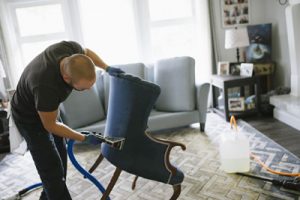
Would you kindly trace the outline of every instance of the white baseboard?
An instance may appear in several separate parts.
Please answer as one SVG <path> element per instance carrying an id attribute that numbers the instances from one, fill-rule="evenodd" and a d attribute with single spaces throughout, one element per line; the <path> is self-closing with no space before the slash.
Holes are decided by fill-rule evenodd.
<path id="1" fill-rule="evenodd" d="M 281 121 L 298 130 L 300 130 L 300 118 L 294 115 L 289 113 L 285 110 L 277 108 L 274 108 L 273 113 L 273 117 L 279 120 L 280 121 Z"/>

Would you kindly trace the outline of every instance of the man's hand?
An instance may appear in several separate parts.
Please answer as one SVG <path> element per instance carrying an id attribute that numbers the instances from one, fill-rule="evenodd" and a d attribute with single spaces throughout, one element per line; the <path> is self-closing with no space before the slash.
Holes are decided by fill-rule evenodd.
<path id="1" fill-rule="evenodd" d="M 99 138 L 95 136 L 95 133 L 88 131 L 81 131 L 81 133 L 85 135 L 85 138 L 83 142 L 86 142 L 93 145 L 101 144 L 102 142 Z"/>
<path id="2" fill-rule="evenodd" d="M 113 67 L 108 66 L 107 68 L 106 66 L 106 72 L 110 75 L 115 76 L 122 73 L 126 73 L 124 71 L 119 68 Z"/>

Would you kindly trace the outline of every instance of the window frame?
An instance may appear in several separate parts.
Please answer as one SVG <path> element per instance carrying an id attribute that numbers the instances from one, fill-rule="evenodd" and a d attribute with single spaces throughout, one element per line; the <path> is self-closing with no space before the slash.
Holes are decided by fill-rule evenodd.
<path id="1" fill-rule="evenodd" d="M 77 0 L 3 0 L 3 2 L 0 6 L 0 13 L 1 23 L 5 40 L 10 68 L 8 73 L 10 76 L 10 82 L 12 83 L 12 87 L 16 87 L 18 81 L 21 74 L 25 67 L 25 61 L 24 54 L 22 51 L 22 45 L 25 44 L 37 42 L 41 42 L 49 40 L 53 40 L 62 38 L 66 38 L 71 40 L 82 41 L 81 29 L 79 21 L 80 21 L 80 16 L 74 13 L 78 13 Z M 64 26 L 64 32 L 43 34 L 36 35 L 30 36 L 21 36 L 19 28 L 16 10 L 22 8 L 38 6 L 54 5 L 58 3 L 61 7 Z"/>
<path id="2" fill-rule="evenodd" d="M 135 19 L 136 27 L 140 27 L 135 31 L 137 31 L 138 41 L 138 46 L 140 54 L 141 59 L 144 61 L 148 62 L 152 62 L 155 60 L 154 56 L 152 52 L 152 47 L 151 30 L 155 28 L 171 26 L 178 25 L 195 24 L 197 23 L 196 6 L 196 0 L 188 0 L 191 4 L 192 13 L 191 17 L 186 17 L 169 19 L 157 20 L 151 20 L 150 16 L 150 12 L 149 1 L 151 0 L 134 0 L 133 3 L 135 14 Z"/>
<path id="3" fill-rule="evenodd" d="M 57 34 L 48 34 L 32 36 L 20 38 L 20 34 L 18 30 L 16 11 L 16 8 L 33 6 L 54 4 L 59 3 L 61 5 L 65 28 L 65 34 L 69 40 L 75 40 L 82 44 L 83 44 L 83 36 L 82 25 L 79 6 L 79 0 L 1 0 L 0 9 L 0 19 L 8 57 L 9 65 L 7 74 L 9 76 L 12 88 L 16 87 L 19 77 L 24 69 L 25 68 L 24 59 L 22 56 L 22 45 L 27 42 L 44 41 L 61 37 L 63 35 Z M 189 17 L 174 18 L 170 19 L 154 20 L 154 21 L 150 19 L 150 15 L 149 0 L 131 0 L 133 8 L 134 20 L 136 35 L 138 54 L 139 60 L 146 63 L 152 63 L 156 59 L 153 53 L 152 40 L 151 32 L 156 28 L 180 25 L 192 25 L 195 29 L 196 39 L 195 37 L 196 47 L 195 52 L 199 52 L 202 40 L 200 35 L 204 33 L 199 25 L 199 22 L 207 24 L 206 19 L 200 18 L 200 3 L 196 0 L 190 0 L 192 15 Z M 205 6 L 205 10 L 207 6 L 207 3 L 201 3 Z M 207 38 L 206 32 L 204 35 Z"/>

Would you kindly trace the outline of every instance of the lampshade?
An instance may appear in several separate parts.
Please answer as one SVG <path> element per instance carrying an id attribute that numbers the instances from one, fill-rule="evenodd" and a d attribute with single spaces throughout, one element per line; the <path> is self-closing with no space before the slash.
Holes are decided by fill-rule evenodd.
<path id="1" fill-rule="evenodd" d="M 249 39 L 248 32 L 246 28 L 242 28 L 238 29 L 227 29 L 225 32 L 225 48 L 228 49 L 233 48 L 237 48 L 242 47 L 249 46 Z"/>
<path id="2" fill-rule="evenodd" d="M 1 60 L 0 61 L 0 78 L 5 78 L 6 76 L 3 66 Z"/>

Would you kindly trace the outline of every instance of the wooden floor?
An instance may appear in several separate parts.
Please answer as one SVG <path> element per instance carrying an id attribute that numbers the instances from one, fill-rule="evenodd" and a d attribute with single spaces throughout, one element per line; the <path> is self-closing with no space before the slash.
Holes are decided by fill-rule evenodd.
<path id="1" fill-rule="evenodd" d="M 264 116 L 256 117 L 252 116 L 254 117 L 249 117 L 242 119 L 247 122 L 262 133 L 290 151 L 291 152 L 300 158 L 300 131 L 295 129 L 288 125 L 275 119 L 272 117 L 268 117 Z"/>

